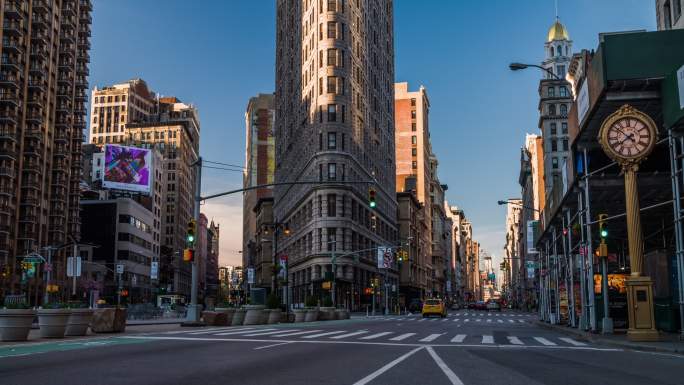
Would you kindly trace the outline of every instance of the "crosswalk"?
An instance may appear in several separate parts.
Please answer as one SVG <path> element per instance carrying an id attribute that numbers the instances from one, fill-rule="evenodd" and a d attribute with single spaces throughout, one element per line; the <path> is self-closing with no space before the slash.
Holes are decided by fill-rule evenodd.
<path id="1" fill-rule="evenodd" d="M 188 337 L 192 336 L 203 337 L 211 336 L 248 339 L 253 338 L 277 340 L 283 338 L 290 340 L 302 339 L 302 341 L 352 341 L 363 342 L 412 343 L 468 345 L 529 346 L 552 347 L 580 347 L 587 346 L 587 343 L 566 337 L 536 336 L 519 336 L 503 334 L 466 334 L 462 333 L 456 334 L 445 332 L 441 333 L 382 331 L 362 329 L 358 330 L 335 330 L 245 327 L 227 331 L 223 328 L 212 329 L 201 331 L 171 331 L 163 334 L 182 334 Z"/>
<path id="2" fill-rule="evenodd" d="M 465 314 L 450 315 L 444 318 L 424 318 L 421 316 L 412 315 L 398 316 L 382 316 L 360 317 L 360 319 L 371 321 L 413 322 L 428 322 L 433 323 L 444 322 L 467 323 L 475 323 L 496 324 L 501 325 L 505 324 L 509 325 L 514 324 L 523 324 L 527 323 L 531 320 L 530 316 L 499 314 L 492 315 L 474 314 L 471 315 Z"/>

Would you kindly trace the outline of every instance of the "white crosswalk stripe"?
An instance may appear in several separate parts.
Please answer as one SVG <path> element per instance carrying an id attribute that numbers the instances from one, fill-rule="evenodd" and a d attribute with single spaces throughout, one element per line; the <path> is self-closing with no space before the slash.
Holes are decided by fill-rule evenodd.
<path id="1" fill-rule="evenodd" d="M 457 322 L 461 319 L 457 318 L 456 318 L 452 321 L 455 322 Z"/>
<path id="2" fill-rule="evenodd" d="M 216 333 L 213 335 L 222 336 L 230 335 L 245 334 L 252 333 L 256 330 L 251 329 L 250 330 L 234 331 L 222 333 Z M 260 329 L 260 331 L 268 331 L 275 330 L 277 329 L 270 328 L 268 329 Z"/>
<path id="3" fill-rule="evenodd" d="M 482 344 L 493 344 L 494 342 L 493 336 L 489 335 L 483 335 L 482 338 Z"/>
<path id="4" fill-rule="evenodd" d="M 535 340 L 542 344 L 546 346 L 553 346 L 558 345 L 553 342 L 552 342 L 545 338 L 541 337 L 533 337 Z"/>
<path id="5" fill-rule="evenodd" d="M 282 334 L 272 335 L 272 337 L 283 337 L 296 336 L 301 335 L 315 333 L 323 331 L 321 330 L 308 330 L 310 331 L 305 331 L 290 333 Z"/>
<path id="6" fill-rule="evenodd" d="M 441 321 L 445 322 L 448 321 L 448 318 L 445 318 Z"/>
<path id="7" fill-rule="evenodd" d="M 487 323 L 491 323 L 492 321 L 492 319 L 487 319 Z"/>
<path id="8" fill-rule="evenodd" d="M 365 340 L 375 339 L 386 335 L 392 334 L 394 332 L 380 332 L 382 333 L 378 333 L 360 338 L 360 339 Z"/>
<path id="9" fill-rule="evenodd" d="M 417 333 L 407 333 L 388 339 L 391 341 L 401 341 L 410 337 L 416 334 Z"/>
<path id="10" fill-rule="evenodd" d="M 509 323 L 515 323 L 515 320 L 509 319 L 509 321 L 508 319 Z"/>
<path id="11" fill-rule="evenodd" d="M 368 333 L 368 331 L 366 330 L 360 330 L 360 331 L 344 334 L 339 335 L 331 337 L 331 339 L 341 339 L 351 337 Z"/>
<path id="12" fill-rule="evenodd" d="M 469 322 L 471 320 L 467 318 L 463 321 L 465 322 Z"/>
<path id="13" fill-rule="evenodd" d="M 560 337 L 559 340 L 570 344 L 576 346 L 586 346 L 586 344 L 582 342 L 577 341 L 571 338 L 564 337 Z"/>
<path id="14" fill-rule="evenodd" d="M 428 336 L 418 341 L 423 342 L 430 342 L 438 338 L 444 334 L 445 333 L 441 333 L 437 334 L 431 334 Z"/>
<path id="15" fill-rule="evenodd" d="M 517 321 L 520 323 L 525 323 L 526 321 L 521 319 Z"/>
<path id="16" fill-rule="evenodd" d="M 466 335 L 464 334 L 459 334 L 457 335 L 451 339 L 451 342 L 459 343 L 463 342 L 466 337 Z"/>
<path id="17" fill-rule="evenodd" d="M 304 336 L 301 338 L 308 338 L 306 339 L 312 338 L 316 338 L 320 337 L 333 335 L 338 334 L 344 333 L 347 331 L 331 331 L 333 332 L 328 332 L 311 335 Z"/>
<path id="18" fill-rule="evenodd" d="M 207 329 L 200 331 L 195 330 L 197 329 L 193 329 L 181 331 L 168 332 L 170 333 L 168 334 L 188 333 L 186 334 L 194 335 L 209 334 L 219 332 L 233 330 L 231 331 L 251 330 L 255 329 L 250 327 L 244 328 L 237 328 L 226 327 L 222 328 L 217 328 Z"/>
<path id="19" fill-rule="evenodd" d="M 518 337 L 512 336 L 508 336 L 507 338 L 510 344 L 517 345 L 523 345 L 523 343 Z"/>
<path id="20" fill-rule="evenodd" d="M 498 323 L 503 323 L 503 320 L 497 320 Z"/>
<path id="21" fill-rule="evenodd" d="M 255 336 L 270 335 L 277 334 L 285 332 L 294 332 L 300 330 L 298 329 L 291 329 L 289 330 L 280 330 L 264 332 L 259 331 L 251 334 L 246 334 L 244 335 L 248 337 Z"/>

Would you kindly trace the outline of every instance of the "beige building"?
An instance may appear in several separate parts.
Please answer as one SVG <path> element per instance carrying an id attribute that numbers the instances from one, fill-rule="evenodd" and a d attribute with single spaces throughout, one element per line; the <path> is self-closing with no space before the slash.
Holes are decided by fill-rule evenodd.
<path id="1" fill-rule="evenodd" d="M 90 143 L 115 143 L 157 149 L 162 155 L 161 164 L 155 165 L 162 174 L 163 183 L 161 209 L 161 262 L 172 266 L 173 275 L 171 293 L 186 295 L 190 295 L 191 265 L 182 261 L 182 251 L 186 246 L 185 234 L 188 223 L 193 217 L 196 172 L 192 164 L 197 161 L 199 154 L 199 138 L 200 124 L 197 109 L 192 105 L 184 103 L 174 97 L 155 97 L 143 80 L 135 79 L 125 83 L 93 90 L 92 97 Z"/>
<path id="2" fill-rule="evenodd" d="M 683 7 L 681 0 L 656 0 L 656 13 L 658 30 L 680 29 L 684 28 L 684 18 L 682 17 Z"/>
<path id="3" fill-rule="evenodd" d="M 371 296 L 365 294 L 372 278 L 379 274 L 376 247 L 393 245 L 397 243 L 394 146 L 394 104 L 393 85 L 394 73 L 393 2 L 389 0 L 329 1 L 277 0 L 276 49 L 276 159 L 275 182 L 319 181 L 315 184 L 283 186 L 275 189 L 274 219 L 278 222 L 289 223 L 292 235 L 279 243 L 278 252 L 288 255 L 294 303 L 304 302 L 306 296 L 325 297 L 333 293 L 322 287 L 322 282 L 334 274 L 337 288 L 336 295 L 338 305 L 358 309 L 360 304 L 370 304 Z M 377 207 L 372 211 L 368 206 L 369 184 L 357 183 L 376 179 Z M 389 285 L 397 283 L 396 267 L 381 271 Z M 387 297 L 390 305 L 396 297 L 383 294 L 376 296 L 379 306 Z M 333 253 L 339 256 L 333 273 L 331 264 Z M 341 256 L 357 250 L 368 250 L 358 255 Z"/>
<path id="4" fill-rule="evenodd" d="M 506 221 L 506 240 L 503 259 L 504 268 L 502 274 L 501 286 L 507 293 L 508 299 L 517 298 L 517 291 L 519 287 L 519 273 L 521 270 L 521 256 L 519 248 L 520 244 L 521 222 L 521 214 L 523 202 L 522 199 L 517 198 L 515 199 L 508 199 Z"/>
<path id="5" fill-rule="evenodd" d="M 58 2 L 19 0 L 1 2 L 0 15 L 3 25 L 2 34 L 0 85 L 0 269 L 7 274 L 0 274 L 0 296 L 7 290 L 17 290 L 21 274 L 16 269 L 18 259 L 33 251 L 44 253 L 43 247 L 61 245 L 80 237 L 79 188 L 81 161 L 81 146 L 85 124 L 85 108 L 89 57 L 91 16 L 92 6 L 89 0 L 66 0 Z M 63 287 L 66 252 L 60 251 L 53 259 L 53 282 Z M 44 290 L 42 280 L 36 279 L 35 290 Z"/>

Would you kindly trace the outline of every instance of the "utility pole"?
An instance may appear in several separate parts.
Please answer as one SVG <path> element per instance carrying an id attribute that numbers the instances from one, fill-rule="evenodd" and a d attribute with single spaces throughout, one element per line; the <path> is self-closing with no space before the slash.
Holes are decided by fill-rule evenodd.
<path id="1" fill-rule="evenodd" d="M 197 304 L 198 296 L 198 258 L 199 253 L 195 253 L 192 263 L 191 300 L 187 313 L 186 322 L 192 323 L 199 322 L 200 316 L 199 305 Z M 199 223 L 200 212 L 201 190 L 202 158 L 198 156 L 198 160 L 193 165 L 196 169 L 195 188 L 194 207 L 193 216 L 195 223 Z"/>

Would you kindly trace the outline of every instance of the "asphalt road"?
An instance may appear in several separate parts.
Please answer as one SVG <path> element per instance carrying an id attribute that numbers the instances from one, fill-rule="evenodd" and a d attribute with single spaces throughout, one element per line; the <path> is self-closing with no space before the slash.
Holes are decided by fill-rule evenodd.
<path id="1" fill-rule="evenodd" d="M 75 342 L 51 342 L 30 348 L 0 351 L 0 381 L 3 385 L 64 384 L 164 384 L 239 384 L 246 385 L 329 384 L 370 385 L 437 384 L 507 384 L 573 384 L 682 384 L 684 376 L 684 356 L 630 351 L 605 347 L 574 339 L 536 326 L 533 315 L 514 312 L 490 313 L 461 310 L 444 319 L 424 319 L 414 316 L 392 316 L 288 325 L 195 329 L 181 328 L 162 332 Z"/>

